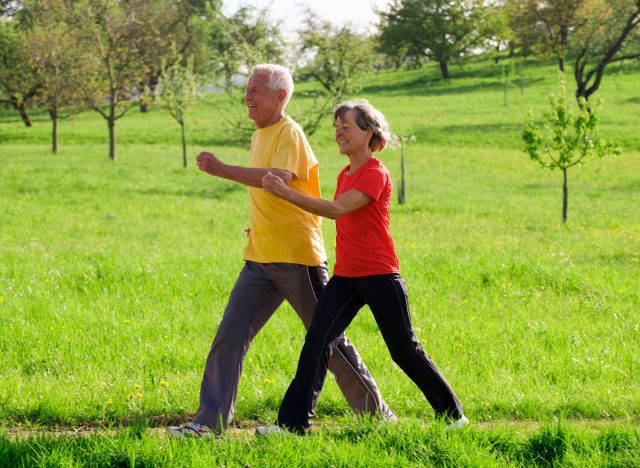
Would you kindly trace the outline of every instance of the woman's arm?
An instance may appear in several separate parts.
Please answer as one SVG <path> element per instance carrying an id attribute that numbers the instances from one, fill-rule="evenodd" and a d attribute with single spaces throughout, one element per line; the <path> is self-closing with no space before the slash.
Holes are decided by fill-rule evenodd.
<path id="1" fill-rule="evenodd" d="M 269 172 L 262 179 L 262 185 L 264 190 L 273 194 L 287 201 L 304 210 L 317 215 L 332 219 L 336 219 L 343 215 L 356 210 L 368 204 L 372 199 L 363 193 L 353 189 L 344 194 L 334 201 L 324 200 L 326 199 L 312 197 L 291 189 L 279 177 Z"/>

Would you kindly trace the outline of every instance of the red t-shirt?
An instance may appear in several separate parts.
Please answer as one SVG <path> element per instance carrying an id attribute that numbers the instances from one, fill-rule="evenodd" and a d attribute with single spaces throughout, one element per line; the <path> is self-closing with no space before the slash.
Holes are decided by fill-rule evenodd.
<path id="1" fill-rule="evenodd" d="M 392 185 L 390 175 L 385 166 L 377 159 L 372 157 L 353 174 L 346 174 L 350 166 L 345 167 L 338 176 L 335 200 L 348 191 L 354 189 L 371 197 L 372 201 L 365 206 L 340 217 L 336 221 L 336 255 L 334 274 L 339 276 L 354 277 L 394 273 L 399 273 L 399 264 L 389 229 L 389 214 Z"/>

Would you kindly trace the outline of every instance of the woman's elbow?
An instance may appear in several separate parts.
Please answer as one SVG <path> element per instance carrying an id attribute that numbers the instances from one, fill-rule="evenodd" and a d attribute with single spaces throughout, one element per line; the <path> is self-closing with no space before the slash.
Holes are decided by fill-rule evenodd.
<path id="1" fill-rule="evenodd" d="M 330 219 L 335 220 L 344 215 L 348 213 L 348 211 L 346 211 L 341 207 L 332 206 L 324 216 Z"/>

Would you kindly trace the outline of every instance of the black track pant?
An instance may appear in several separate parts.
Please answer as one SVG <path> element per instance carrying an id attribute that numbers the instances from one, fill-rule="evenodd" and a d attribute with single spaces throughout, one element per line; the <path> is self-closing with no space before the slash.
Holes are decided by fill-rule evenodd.
<path id="1" fill-rule="evenodd" d="M 347 277 L 333 276 L 321 294 L 300 355 L 296 374 L 285 395 L 278 414 L 278 424 L 296 432 L 304 432 L 310 428 L 310 418 L 314 415 L 316 403 L 325 379 L 333 342 L 341 336 L 358 312 L 365 304 L 369 306 L 390 352 L 392 358 L 420 389 L 438 415 L 450 419 L 459 419 L 463 413 L 460 403 L 444 377 L 424 350 L 414 333 L 411 321 L 405 282 L 399 274 L 386 274 L 361 277 Z"/>

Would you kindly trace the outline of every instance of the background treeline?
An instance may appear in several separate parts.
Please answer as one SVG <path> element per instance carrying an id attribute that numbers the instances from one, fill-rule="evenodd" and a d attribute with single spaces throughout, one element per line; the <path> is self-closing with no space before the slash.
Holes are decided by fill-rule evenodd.
<path id="1" fill-rule="evenodd" d="M 556 56 L 559 70 L 572 73 L 575 83 L 575 96 L 587 104 L 600 85 L 606 67 L 613 62 L 640 58 L 640 0 L 396 0 L 377 12 L 379 20 L 374 31 L 364 32 L 351 25 L 336 25 L 307 10 L 299 31 L 285 37 L 281 25 L 265 11 L 244 7 L 230 15 L 223 14 L 220 0 L 0 0 L 0 103 L 16 111 L 26 126 L 32 125 L 28 110 L 34 106 L 47 109 L 52 123 L 52 151 L 56 153 L 58 120 L 80 110 L 91 109 L 103 117 L 108 127 L 110 159 L 116 159 L 116 121 L 136 106 L 144 113 L 153 100 L 169 110 L 183 128 L 183 154 L 186 154 L 185 117 L 190 102 L 198 96 L 192 83 L 199 83 L 198 89 L 226 90 L 231 100 L 240 103 L 242 79 L 253 64 L 266 61 L 288 64 L 295 72 L 296 81 L 314 80 L 318 83 L 313 110 L 296 117 L 311 135 L 335 103 L 358 92 L 369 74 L 387 68 L 420 67 L 429 60 L 438 63 L 442 79 L 454 79 L 449 67 L 481 54 L 490 54 L 499 65 L 507 83 L 522 68 L 524 56 Z M 242 114 L 228 114 L 226 130 L 245 142 L 252 129 Z M 172 96 L 161 99 L 168 89 Z"/>

